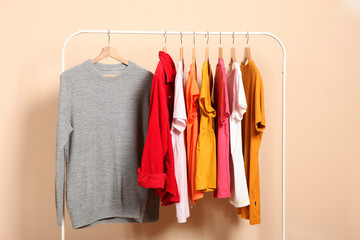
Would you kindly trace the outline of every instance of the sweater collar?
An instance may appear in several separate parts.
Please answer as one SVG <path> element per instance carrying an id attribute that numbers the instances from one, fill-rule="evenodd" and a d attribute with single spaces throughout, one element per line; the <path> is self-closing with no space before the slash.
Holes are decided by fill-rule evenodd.
<path id="1" fill-rule="evenodd" d="M 167 53 L 163 51 L 159 51 L 159 57 L 162 62 L 163 62 L 165 71 L 166 79 L 166 83 L 173 82 L 175 79 L 176 74 L 176 70 L 175 65 L 170 55 Z"/>

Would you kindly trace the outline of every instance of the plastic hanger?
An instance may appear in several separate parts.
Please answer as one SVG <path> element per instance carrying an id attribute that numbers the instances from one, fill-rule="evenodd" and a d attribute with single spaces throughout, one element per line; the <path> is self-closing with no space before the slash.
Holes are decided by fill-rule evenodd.
<path id="1" fill-rule="evenodd" d="M 206 32 L 208 33 L 204 36 L 208 38 L 207 39 L 205 49 L 205 61 L 209 61 L 209 49 L 208 45 L 209 39 L 209 32 Z"/>
<path id="2" fill-rule="evenodd" d="M 93 59 L 92 58 L 92 63 L 95 63 L 100 61 L 108 57 L 111 57 L 116 60 L 126 65 L 130 64 L 129 63 L 129 61 L 123 58 L 119 55 L 114 47 L 110 47 L 110 30 L 108 30 L 108 46 L 102 48 L 102 49 L 99 55 Z"/>
<path id="3" fill-rule="evenodd" d="M 234 32 L 233 31 L 232 37 L 233 39 L 231 51 L 231 56 L 229 66 L 230 69 L 232 69 L 232 66 L 234 62 L 237 62 L 236 55 L 234 40 L 235 40 Z"/>
<path id="4" fill-rule="evenodd" d="M 162 50 L 163 52 L 167 53 L 166 41 L 167 39 L 166 31 L 165 29 L 164 38 L 164 44 Z"/>
<path id="5" fill-rule="evenodd" d="M 220 40 L 219 53 L 219 59 L 222 58 L 223 58 L 223 51 L 222 47 L 221 43 L 222 45 L 221 38 L 221 31 L 220 33 Z"/>
<path id="6" fill-rule="evenodd" d="M 242 62 L 243 65 L 246 65 L 251 59 L 250 49 L 248 45 L 249 39 L 249 34 L 247 31 L 246 39 L 247 37 L 246 45 L 244 49 L 244 56 Z"/>
<path id="7" fill-rule="evenodd" d="M 193 41 L 192 56 L 192 63 L 194 63 L 195 65 L 196 61 L 196 55 L 195 40 L 195 30 L 193 36 Z"/>

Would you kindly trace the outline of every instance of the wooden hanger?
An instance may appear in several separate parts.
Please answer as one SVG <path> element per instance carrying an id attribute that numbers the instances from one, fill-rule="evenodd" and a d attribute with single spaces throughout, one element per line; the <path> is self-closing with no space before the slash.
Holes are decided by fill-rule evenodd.
<path id="1" fill-rule="evenodd" d="M 207 45 L 205 48 L 205 61 L 209 61 L 209 49 Z"/>
<path id="2" fill-rule="evenodd" d="M 206 36 L 205 34 L 205 38 L 207 35 L 207 40 L 205 48 L 205 61 L 209 61 L 209 49 L 208 45 L 209 39 L 209 31 Z"/>
<path id="3" fill-rule="evenodd" d="M 116 60 L 126 65 L 130 64 L 129 63 L 129 61 L 121 57 L 117 52 L 115 48 L 111 47 L 110 46 L 110 30 L 108 33 L 108 46 L 102 48 L 102 49 L 99 55 L 93 59 L 92 58 L 92 63 L 95 63 L 100 61 L 108 57 L 111 57 Z"/>
<path id="4" fill-rule="evenodd" d="M 180 58 L 179 56 L 180 59 L 179 60 L 184 62 L 183 51 L 183 46 L 181 46 L 180 49 Z"/>
<path id="5" fill-rule="evenodd" d="M 247 40 L 246 45 L 244 49 L 244 56 L 242 61 L 243 65 L 246 65 L 251 59 L 250 49 L 248 45 L 249 37 L 249 36 L 248 32 L 246 36 Z"/>
<path id="6" fill-rule="evenodd" d="M 192 49 L 192 63 L 196 63 L 196 49 L 194 46 Z"/>
<path id="7" fill-rule="evenodd" d="M 181 33 L 180 39 L 181 43 L 180 50 L 180 58 L 179 56 L 180 59 L 178 60 L 184 62 L 183 49 L 183 42 L 182 41 L 183 35 L 181 31 L 180 35 Z"/>
<path id="8" fill-rule="evenodd" d="M 221 44 L 221 31 L 220 34 L 220 43 L 219 50 L 219 54 L 218 58 L 221 59 L 219 58 L 223 58 L 223 50 Z"/>
<path id="9" fill-rule="evenodd" d="M 234 40 L 235 36 L 234 38 L 234 31 L 232 37 L 233 37 L 233 41 L 231 51 L 231 56 L 229 65 L 229 69 L 232 69 L 232 66 L 234 62 L 237 62 L 236 55 Z"/>
<path id="10" fill-rule="evenodd" d="M 193 41 L 192 56 L 192 63 L 194 63 L 195 65 L 196 61 L 196 55 L 195 40 L 195 32 L 194 30 Z"/>
<path id="11" fill-rule="evenodd" d="M 166 31 L 165 31 L 164 35 L 165 41 L 164 39 L 164 44 L 162 50 L 163 52 L 167 53 L 166 41 L 167 39 Z"/>

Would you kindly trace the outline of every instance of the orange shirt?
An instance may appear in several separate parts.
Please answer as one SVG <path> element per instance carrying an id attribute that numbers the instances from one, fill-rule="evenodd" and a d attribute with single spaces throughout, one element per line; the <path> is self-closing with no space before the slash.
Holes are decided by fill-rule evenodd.
<path id="1" fill-rule="evenodd" d="M 264 92 L 262 79 L 258 70 L 253 60 L 250 60 L 246 66 L 242 61 L 240 65 L 242 75 L 243 83 L 248 107 L 247 111 L 244 115 L 242 122 L 242 135 L 244 159 L 244 164 L 249 193 L 250 205 L 242 208 L 237 209 L 238 214 L 241 214 L 242 218 L 249 219 L 251 225 L 256 224 L 260 224 L 260 191 L 259 170 L 258 155 L 263 132 L 265 128 Z"/>
<path id="2" fill-rule="evenodd" d="M 202 80 L 200 96 L 199 100 L 200 112 L 200 128 L 198 140 L 197 144 L 196 161 L 197 166 L 196 171 L 196 189 L 206 192 L 215 190 L 217 185 L 216 147 L 216 143 L 215 134 L 212 125 L 213 118 L 216 116 L 216 112 L 211 105 L 211 93 L 210 95 L 211 84 L 213 80 L 213 76 L 210 65 L 208 61 L 203 63 L 202 72 Z"/>
<path id="3" fill-rule="evenodd" d="M 198 114 L 199 102 L 198 104 L 199 92 L 199 88 L 197 82 L 197 68 L 195 62 L 190 65 L 189 75 L 186 82 L 185 93 L 186 103 L 187 117 L 188 115 L 186 126 L 186 142 L 187 146 L 188 180 L 188 187 L 189 197 L 193 205 L 195 205 L 198 199 L 203 198 L 203 193 L 200 191 L 196 191 L 196 149 L 198 137 L 198 131 L 199 125 Z"/>

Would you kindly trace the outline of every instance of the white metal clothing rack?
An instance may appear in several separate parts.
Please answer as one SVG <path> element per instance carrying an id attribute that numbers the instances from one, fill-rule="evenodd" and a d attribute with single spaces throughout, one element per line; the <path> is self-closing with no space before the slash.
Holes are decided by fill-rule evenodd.
<path id="1" fill-rule="evenodd" d="M 286 52 L 285 48 L 283 44 L 279 38 L 273 34 L 268 32 L 222 32 L 218 31 L 214 32 L 188 31 L 130 31 L 108 30 L 80 30 L 70 35 L 66 40 L 63 45 L 62 52 L 62 73 L 65 69 L 65 53 L 66 47 L 68 43 L 74 36 L 85 33 L 102 34 L 139 34 L 162 35 L 214 35 L 259 35 L 268 36 L 276 40 L 280 45 L 282 49 L 283 54 L 282 85 L 282 240 L 285 240 L 285 175 L 285 157 L 286 153 L 285 142 L 285 126 L 286 86 Z M 61 232 L 61 239 L 65 240 L 65 232 L 64 211 L 65 207 L 63 207 L 62 225 Z M 65 206 L 65 200 L 64 203 Z"/>

